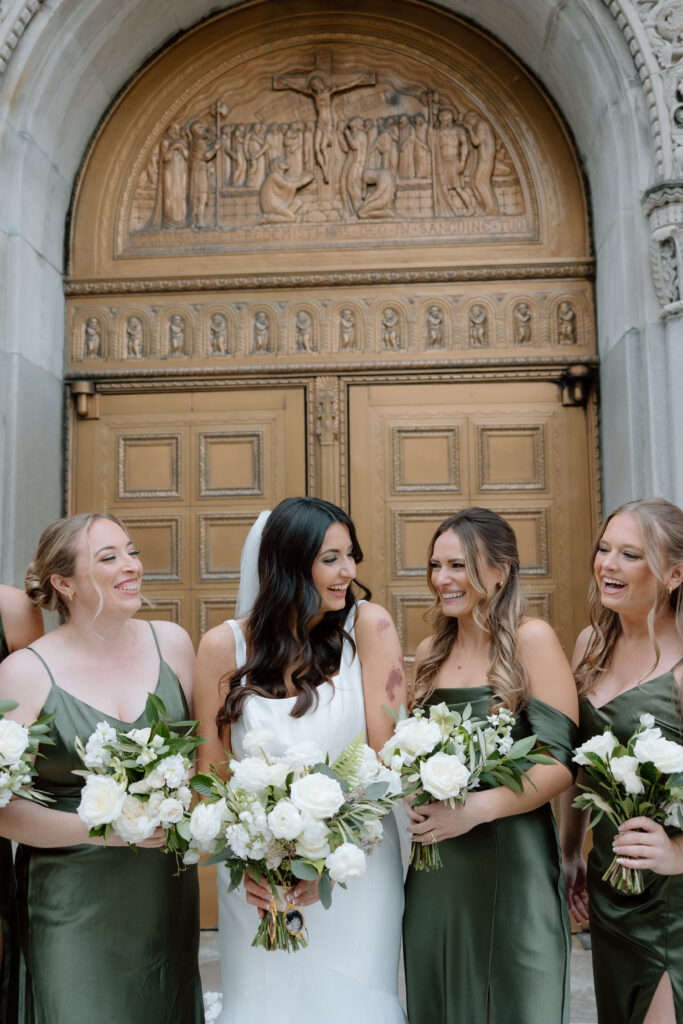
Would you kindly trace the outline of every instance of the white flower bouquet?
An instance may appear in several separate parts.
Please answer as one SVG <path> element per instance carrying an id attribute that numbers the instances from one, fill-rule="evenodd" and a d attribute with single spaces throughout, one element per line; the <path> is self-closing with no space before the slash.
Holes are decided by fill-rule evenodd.
<path id="1" fill-rule="evenodd" d="M 633 817 L 645 816 L 667 827 L 683 829 L 683 745 L 664 738 L 651 713 L 640 715 L 640 725 L 625 745 L 621 745 L 609 727 L 601 734 L 592 737 L 576 749 L 573 759 L 597 782 L 597 787 L 579 786 L 584 792 L 573 801 L 573 807 L 595 811 L 590 826 L 595 826 L 604 815 L 609 819 L 617 831 L 620 824 Z M 626 894 L 639 894 L 644 890 L 641 870 L 618 865 L 616 855 L 602 877 L 616 889 Z"/>
<path id="2" fill-rule="evenodd" d="M 416 708 L 410 717 L 402 706 L 396 719 L 395 731 L 380 753 L 383 762 L 401 775 L 405 797 L 417 794 L 412 804 L 417 807 L 435 800 L 445 802 L 454 808 L 456 803 L 464 804 L 468 793 L 483 784 L 490 788 L 504 785 L 517 792 L 522 792 L 526 769 L 533 764 L 556 764 L 554 760 L 547 756 L 548 747 L 538 747 L 535 734 L 515 741 L 511 738 L 516 716 L 502 706 L 484 719 L 473 718 L 469 704 L 460 712 L 450 710 L 446 702 L 430 707 L 427 715 L 424 709 Z M 437 844 L 424 844 L 414 841 L 411 848 L 410 864 L 418 870 L 430 870 L 443 867 Z"/>
<path id="3" fill-rule="evenodd" d="M 155 694 L 149 694 L 145 710 L 147 727 L 125 731 L 100 721 L 84 746 L 80 738 L 76 739 L 76 749 L 86 768 L 73 773 L 85 778 L 77 813 L 89 827 L 89 835 L 106 838 L 113 832 L 133 847 L 149 837 L 160 826 L 166 833 L 166 849 L 174 853 L 180 865 L 189 845 L 189 812 L 192 796 L 189 784 L 196 748 L 205 740 L 196 734 L 198 721 L 170 721 L 163 703 Z"/>
<path id="4" fill-rule="evenodd" d="M 303 912 L 288 896 L 298 880 L 317 881 L 320 900 L 325 909 L 331 905 L 333 881 L 344 887 L 366 871 L 366 856 L 383 840 L 381 819 L 400 798 L 401 784 L 398 775 L 380 764 L 374 751 L 366 745 L 363 733 L 347 746 L 333 763 L 309 740 L 289 746 L 280 757 L 268 751 L 273 735 L 266 729 L 248 731 L 244 740 L 245 758 L 229 762 L 231 777 L 226 781 L 213 772 L 193 777 L 190 786 L 206 798 L 193 809 L 189 827 L 192 838 L 187 856 L 198 858 L 199 849 L 214 853 L 208 863 L 224 861 L 230 872 L 230 892 L 240 884 L 246 871 L 272 891 L 270 907 L 260 923 L 252 944 L 270 950 L 296 951 L 308 944 Z"/>
<path id="5" fill-rule="evenodd" d="M 33 778 L 37 773 L 33 763 L 41 743 L 53 744 L 53 741 L 47 738 L 48 724 L 53 715 L 45 715 L 28 727 L 4 717 L 5 713 L 14 709 L 18 706 L 17 702 L 3 699 L 0 703 L 0 808 L 7 806 L 11 799 L 15 796 L 43 803 L 50 802 L 52 798 L 33 788 Z"/>

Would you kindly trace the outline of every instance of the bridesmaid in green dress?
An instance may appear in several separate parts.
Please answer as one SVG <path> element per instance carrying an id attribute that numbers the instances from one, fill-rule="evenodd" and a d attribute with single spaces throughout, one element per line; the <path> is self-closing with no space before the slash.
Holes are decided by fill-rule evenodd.
<path id="1" fill-rule="evenodd" d="M 16 799 L 0 812 L 0 833 L 19 842 L 16 865 L 22 944 L 27 966 L 26 1007 L 22 1024 L 92 1024 L 94 1020 L 119 1024 L 201 1024 L 203 1013 L 197 957 L 199 933 L 197 872 L 191 868 L 176 877 L 175 859 L 163 853 L 164 834 L 159 830 L 132 852 L 119 838 L 89 839 L 87 827 L 76 813 L 83 781 L 72 773 L 79 763 L 74 744 L 76 735 L 85 740 L 99 721 L 129 728 L 145 726 L 144 708 L 149 690 L 158 693 L 172 718 L 188 718 L 194 654 L 188 635 L 177 625 L 163 621 L 152 624 L 132 618 L 140 608 L 141 562 L 121 523 L 110 515 L 78 515 L 59 521 L 44 532 L 25 584 L 33 605 L 59 610 L 66 623 L 0 665 L 0 696 L 20 699 L 20 707 L 11 715 L 26 724 L 46 713 L 53 713 L 50 735 L 54 743 L 37 758 L 37 786 L 55 798 L 50 807 Z"/>
<path id="2" fill-rule="evenodd" d="M 496 512 L 472 507 L 446 520 L 437 530 L 429 549 L 427 580 L 435 599 L 432 614 L 434 633 L 417 647 L 413 703 L 422 707 L 445 701 L 454 710 L 471 704 L 474 715 L 484 716 L 500 703 L 516 713 L 515 738 L 536 733 L 540 742 L 548 745 L 558 764 L 532 767 L 522 795 L 502 787 L 471 793 L 462 808 L 434 802 L 416 809 L 406 806 L 414 840 L 438 843 L 444 868 L 432 872 L 409 870 L 406 885 L 404 936 L 409 1021 L 419 1024 L 569 1024 L 569 965 L 570 937 L 556 832 L 549 800 L 571 784 L 571 753 L 576 740 L 577 698 L 569 666 L 551 627 L 541 620 L 524 618 L 519 578 L 519 558 L 514 532 Z"/>
<path id="3" fill-rule="evenodd" d="M 606 520 L 593 551 L 594 572 L 589 593 L 590 626 L 579 635 L 575 650 L 576 676 L 580 697 L 580 743 L 610 727 L 620 742 L 625 743 L 638 727 L 641 714 L 651 713 L 664 738 L 683 744 L 681 705 L 683 668 L 683 510 L 662 499 L 647 499 L 623 505 Z M 562 821 L 562 839 L 569 906 L 576 921 L 590 919 L 596 999 L 600 1024 L 683 1024 L 683 834 L 640 817 L 625 823 L 618 834 L 605 817 L 593 831 L 593 847 L 586 866 L 581 856 L 588 815 L 571 808 L 572 791 L 565 797 Z M 646 890 L 640 895 L 623 895 L 601 880 L 616 851 L 624 866 L 643 869 Z"/>
<path id="4" fill-rule="evenodd" d="M 18 1017 L 18 1004 L 19 946 L 15 912 L 15 886 L 11 842 L 6 839 L 0 839 L 0 1018 L 4 1024 L 16 1024 Z M 44 634 L 44 627 L 41 612 L 32 606 L 24 592 L 8 586 L 0 585 L 0 662 L 17 650 L 24 648 Z"/>

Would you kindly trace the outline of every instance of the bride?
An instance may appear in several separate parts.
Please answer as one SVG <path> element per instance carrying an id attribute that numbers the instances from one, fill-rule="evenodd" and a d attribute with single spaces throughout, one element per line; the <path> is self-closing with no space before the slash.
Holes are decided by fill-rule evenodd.
<path id="1" fill-rule="evenodd" d="M 354 580 L 362 554 L 351 519 L 340 508 L 317 498 L 284 499 L 267 518 L 263 512 L 244 546 L 238 617 L 209 630 L 199 646 L 195 685 L 195 709 L 208 742 L 200 747 L 200 772 L 212 764 L 227 774 L 226 748 L 241 758 L 245 732 L 258 726 L 274 733 L 277 754 L 294 742 L 313 741 L 333 759 L 362 730 L 377 751 L 390 736 L 394 725 L 383 704 L 396 709 L 406 700 L 405 677 L 399 642 L 392 620 L 383 608 L 356 598 L 353 586 L 369 599 L 369 591 Z M 310 945 L 292 954 L 250 946 L 259 918 L 270 902 L 270 891 L 248 877 L 244 887 L 228 893 L 228 875 L 223 865 L 218 867 L 219 937 L 223 986 L 223 1008 L 218 1024 L 257 1024 L 270 1019 L 286 1024 L 347 1024 L 350 1019 L 378 1024 L 403 1024 L 404 1018 L 396 993 L 403 899 L 400 851 L 392 815 L 384 819 L 384 841 L 369 859 L 367 873 L 344 889 L 335 887 L 331 909 L 325 910 L 317 899 L 316 883 L 298 882 L 291 899 L 305 908 Z M 262 528 L 258 559 L 258 592 L 245 604 L 242 596 L 255 572 L 249 552 Z"/>

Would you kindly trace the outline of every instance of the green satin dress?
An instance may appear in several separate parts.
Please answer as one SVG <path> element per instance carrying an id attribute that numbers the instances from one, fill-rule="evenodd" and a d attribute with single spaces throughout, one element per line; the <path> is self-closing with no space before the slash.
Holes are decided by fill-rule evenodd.
<path id="1" fill-rule="evenodd" d="M 6 839 L 0 839 L 0 918 L 2 922 L 3 954 L 2 967 L 0 971 L 0 1021 L 4 1024 L 16 1024 L 18 1012 L 19 949 L 15 908 L 15 885 L 11 841 Z M 10 652 L 0 616 L 0 663 L 8 656 Z"/>
<path id="2" fill-rule="evenodd" d="M 416 871 L 410 867 L 406 881 L 404 932 L 408 1016 L 411 1024 L 569 1024 L 569 979 L 570 933 L 557 833 L 549 803 L 533 811 L 480 825 L 464 835 L 438 844 L 444 868 L 433 871 Z M 518 714 L 513 734 L 515 739 L 535 733 L 561 763 L 570 768 L 577 727 L 569 718 L 548 704 L 531 697 L 525 710 Z M 470 702 L 474 716 L 486 717 L 493 693 L 489 685 L 463 688 L 440 688 L 432 694 L 427 704 L 446 702 L 452 710 L 461 710 Z"/>
<path id="3" fill-rule="evenodd" d="M 683 1024 L 683 875 L 665 876 L 643 871 L 645 888 L 641 895 L 621 894 L 601 878 L 613 859 L 612 843 L 616 833 L 609 820 L 604 817 L 593 831 L 593 847 L 588 859 L 588 881 L 593 967 L 598 1018 L 601 1024 L 641 1024 L 663 973 L 668 972 L 672 983 L 677 1024 Z M 580 704 L 580 742 L 603 732 L 608 725 L 623 744 L 638 728 L 640 714 L 650 712 L 666 738 L 683 743 L 679 689 L 671 669 L 666 673 L 622 693 L 598 709 L 587 699 Z M 670 835 L 681 834 L 673 829 L 668 829 Z"/>
<path id="4" fill-rule="evenodd" d="M 47 849 L 19 845 L 16 864 L 21 938 L 27 965 L 27 986 L 24 1024 L 200 1024 L 204 1020 L 198 963 L 199 919 L 197 868 L 189 868 L 177 877 L 175 858 L 159 850 L 85 845 Z M 90 706 L 58 687 L 50 674 L 52 685 L 41 713 L 54 713 L 49 734 L 56 746 L 43 748 L 46 756 L 37 758 L 36 786 L 54 797 L 56 809 L 76 813 L 84 780 L 71 770 L 82 767 L 73 742 L 78 735 L 84 742 L 101 720 L 118 727 L 141 728 L 147 724 L 144 714 L 127 724 Z M 186 703 L 176 675 L 161 657 L 156 691 L 173 720 L 187 718 Z"/>

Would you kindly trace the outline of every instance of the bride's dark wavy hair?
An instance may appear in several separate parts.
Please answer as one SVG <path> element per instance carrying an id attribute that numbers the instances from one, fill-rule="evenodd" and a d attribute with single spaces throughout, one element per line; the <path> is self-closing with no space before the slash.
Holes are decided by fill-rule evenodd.
<path id="1" fill-rule="evenodd" d="M 292 681 L 297 697 L 291 715 L 299 718 L 318 701 L 317 687 L 338 672 L 344 639 L 349 640 L 355 650 L 353 639 L 343 627 L 348 614 L 358 599 L 354 587 L 367 600 L 372 596 L 368 588 L 356 580 L 347 590 L 344 609 L 326 613 L 312 629 L 311 624 L 320 609 L 321 596 L 312 579 L 312 568 L 328 528 L 337 521 L 349 530 L 352 556 L 358 564 L 363 558 L 353 521 L 342 509 L 324 500 L 310 497 L 294 497 L 281 501 L 267 519 L 261 539 L 258 561 L 259 592 L 245 625 L 247 656 L 246 664 L 220 680 L 220 687 L 228 692 L 216 718 L 219 734 L 242 714 L 245 700 L 251 693 L 278 699 L 286 696 L 285 674 L 293 665 Z"/>

